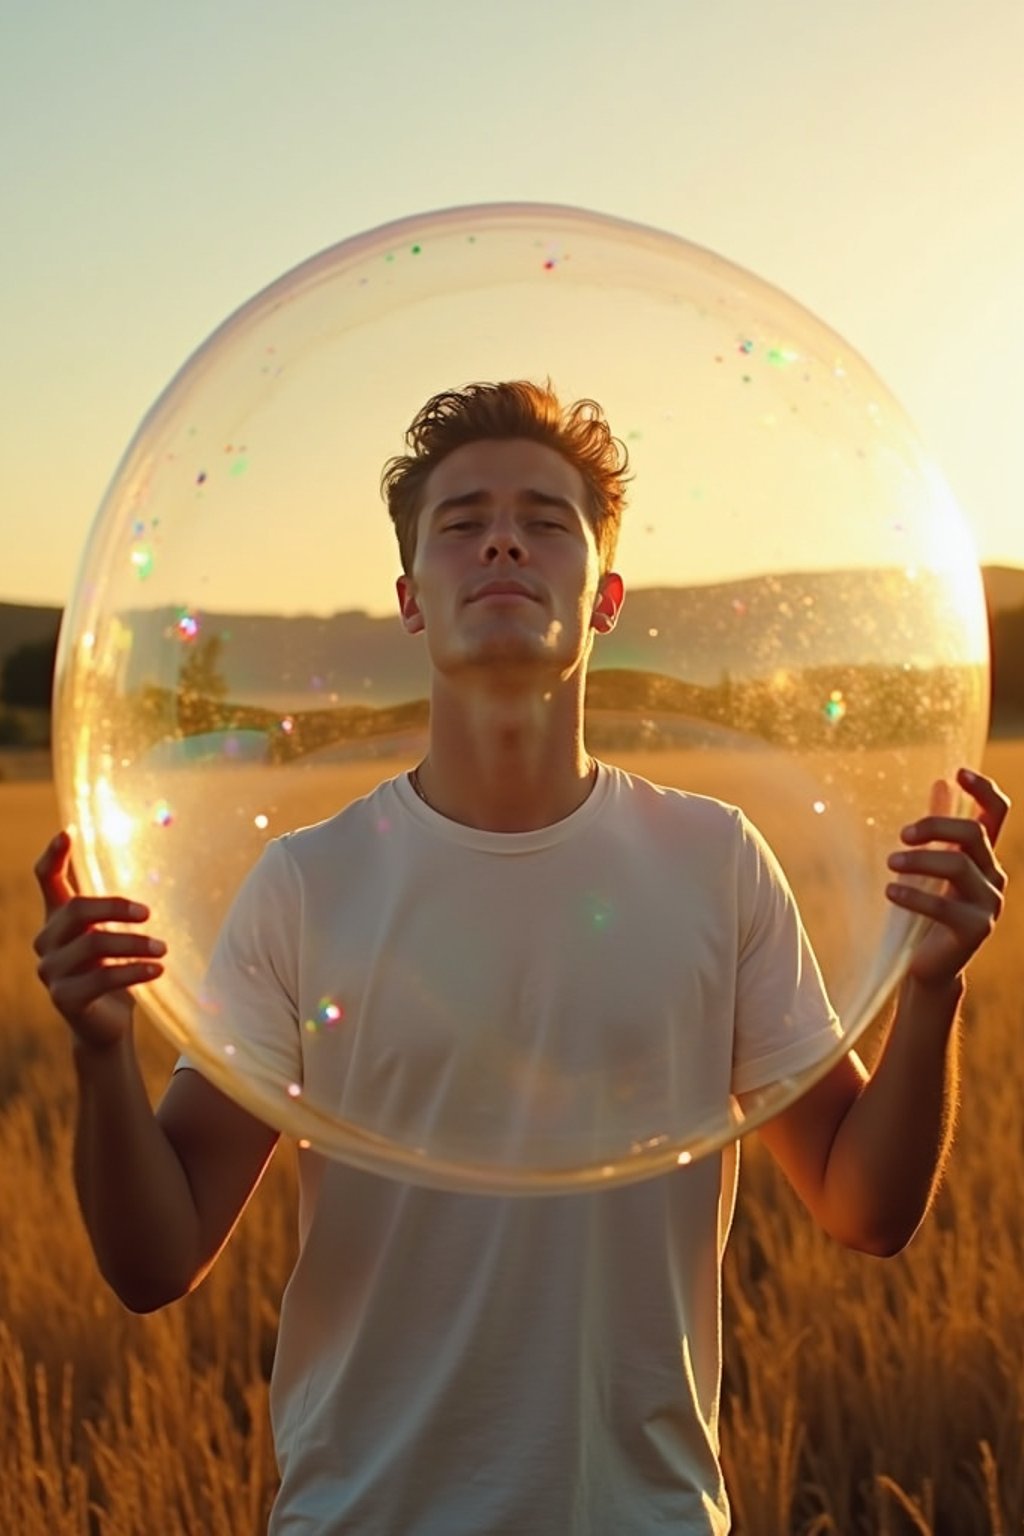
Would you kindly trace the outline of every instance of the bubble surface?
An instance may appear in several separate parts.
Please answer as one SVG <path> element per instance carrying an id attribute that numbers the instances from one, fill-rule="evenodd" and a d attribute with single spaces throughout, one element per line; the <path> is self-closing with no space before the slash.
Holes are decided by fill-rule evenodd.
<path id="1" fill-rule="evenodd" d="M 901 408 L 855 350 L 792 299 L 724 260 L 675 236 L 571 208 L 496 205 L 423 215 L 351 239 L 306 262 L 239 309 L 188 361 L 139 427 L 98 513 L 62 629 L 57 668 L 55 772 L 63 816 L 79 829 L 76 860 L 84 890 L 138 896 L 153 908 L 149 930 L 168 941 L 165 975 L 137 994 L 162 1031 L 227 1093 L 310 1148 L 436 1187 L 534 1193 L 599 1187 L 669 1170 L 715 1149 L 782 1109 L 855 1043 L 900 975 L 919 926 L 884 901 L 885 863 L 903 825 L 926 809 L 933 784 L 979 758 L 987 727 L 987 630 L 980 577 L 964 518 Z M 742 1112 L 732 1096 L 695 1106 L 675 1091 L 672 1074 L 645 1073 L 645 1099 L 619 1114 L 621 1051 L 582 1082 L 566 1059 L 527 1089 L 499 1055 L 426 1133 L 359 1096 L 357 1117 L 294 1079 L 257 1068 L 203 991 L 213 943 L 240 884 L 272 837 L 327 817 L 417 761 L 426 746 L 428 679 L 425 649 L 401 630 L 393 591 L 399 558 L 377 481 L 416 410 L 432 393 L 474 381 L 550 377 L 562 400 L 596 398 L 628 447 L 634 474 L 616 562 L 628 590 L 618 628 L 595 645 L 587 695 L 587 743 L 596 756 L 652 781 L 739 804 L 772 844 L 792 885 L 845 1033 L 826 1061 L 764 1089 Z M 305 1050 L 331 1049 L 360 1023 L 350 977 L 339 975 L 296 1017 Z M 515 1100 L 530 1122 L 535 1091 L 559 1118 L 559 1139 L 502 1141 L 500 1105 Z M 615 943 L 615 886 L 586 893 L 580 913 L 596 943 Z M 637 975 L 632 1051 L 650 1067 L 666 1045 L 644 1013 L 644 976 Z M 385 1030 L 362 1041 L 369 1052 L 395 1049 Z M 358 888 L 360 870 L 342 869 L 337 878 Z"/>

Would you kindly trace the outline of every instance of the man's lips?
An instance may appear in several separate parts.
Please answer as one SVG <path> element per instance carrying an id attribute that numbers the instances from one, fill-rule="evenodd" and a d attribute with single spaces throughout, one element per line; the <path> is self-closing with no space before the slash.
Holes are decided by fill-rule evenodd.
<path id="1" fill-rule="evenodd" d="M 486 583 L 474 591 L 469 598 L 469 602 L 475 602 L 488 597 L 516 597 L 536 601 L 535 594 L 521 583 L 510 581 L 502 581 L 498 580 Z"/>

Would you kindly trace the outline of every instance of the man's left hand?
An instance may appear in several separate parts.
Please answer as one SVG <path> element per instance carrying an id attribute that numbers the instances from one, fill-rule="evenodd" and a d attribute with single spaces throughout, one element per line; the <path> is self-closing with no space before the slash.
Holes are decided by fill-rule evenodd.
<path id="1" fill-rule="evenodd" d="M 951 817 L 952 791 L 944 780 L 933 786 L 930 814 L 902 830 L 901 839 L 907 848 L 888 857 L 888 867 L 900 876 L 924 876 L 944 883 L 938 892 L 898 880 L 886 886 L 886 896 L 900 908 L 934 920 L 914 951 L 906 974 L 927 989 L 942 989 L 957 981 L 974 954 L 991 933 L 1002 909 L 1007 877 L 994 852 L 1011 801 L 990 778 L 962 768 L 956 780 L 978 806 L 974 817 Z"/>

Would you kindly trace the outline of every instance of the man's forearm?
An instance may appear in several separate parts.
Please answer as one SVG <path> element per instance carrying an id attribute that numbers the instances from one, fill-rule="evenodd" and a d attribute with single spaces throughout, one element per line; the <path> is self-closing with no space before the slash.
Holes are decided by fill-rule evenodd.
<path id="1" fill-rule="evenodd" d="M 75 1063 L 79 1088 L 79 1109 L 74 1148 L 74 1176 L 80 1206 L 101 1273 L 127 1307 L 137 1311 L 152 1311 L 184 1293 L 197 1267 L 199 1244 L 198 1215 L 183 1167 L 151 1108 L 130 1035 L 102 1052 L 75 1046 Z"/>
<path id="2" fill-rule="evenodd" d="M 939 991 L 927 991 L 911 980 L 904 983 L 882 1053 L 870 1077 L 840 1125 L 831 1148 L 825 1178 L 827 1206 L 837 1214 L 833 1230 L 850 1233 L 857 1246 L 882 1255 L 897 1252 L 910 1241 L 926 1213 L 939 1182 L 953 1134 L 958 1092 L 959 1008 L 963 993 L 962 979 Z"/>

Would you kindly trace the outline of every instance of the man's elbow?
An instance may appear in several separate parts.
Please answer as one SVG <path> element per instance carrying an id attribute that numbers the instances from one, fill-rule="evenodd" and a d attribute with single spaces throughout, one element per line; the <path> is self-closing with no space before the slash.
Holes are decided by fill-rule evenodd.
<path id="1" fill-rule="evenodd" d="M 199 1283 L 201 1276 L 197 1276 L 191 1281 L 186 1281 L 183 1277 L 164 1275 L 131 1275 L 112 1273 L 101 1267 L 101 1276 L 125 1309 L 137 1315 L 148 1315 L 162 1310 L 183 1298 Z"/>
<path id="2" fill-rule="evenodd" d="M 126 1310 L 137 1316 L 153 1315 L 169 1306 L 176 1298 L 172 1297 L 165 1299 L 153 1296 L 132 1293 L 118 1292 L 118 1298 Z"/>
<path id="3" fill-rule="evenodd" d="M 894 1226 L 886 1228 L 832 1229 L 830 1235 L 844 1247 L 867 1256 L 886 1259 L 894 1258 L 906 1250 L 921 1225 L 919 1221 L 912 1226 Z"/>

